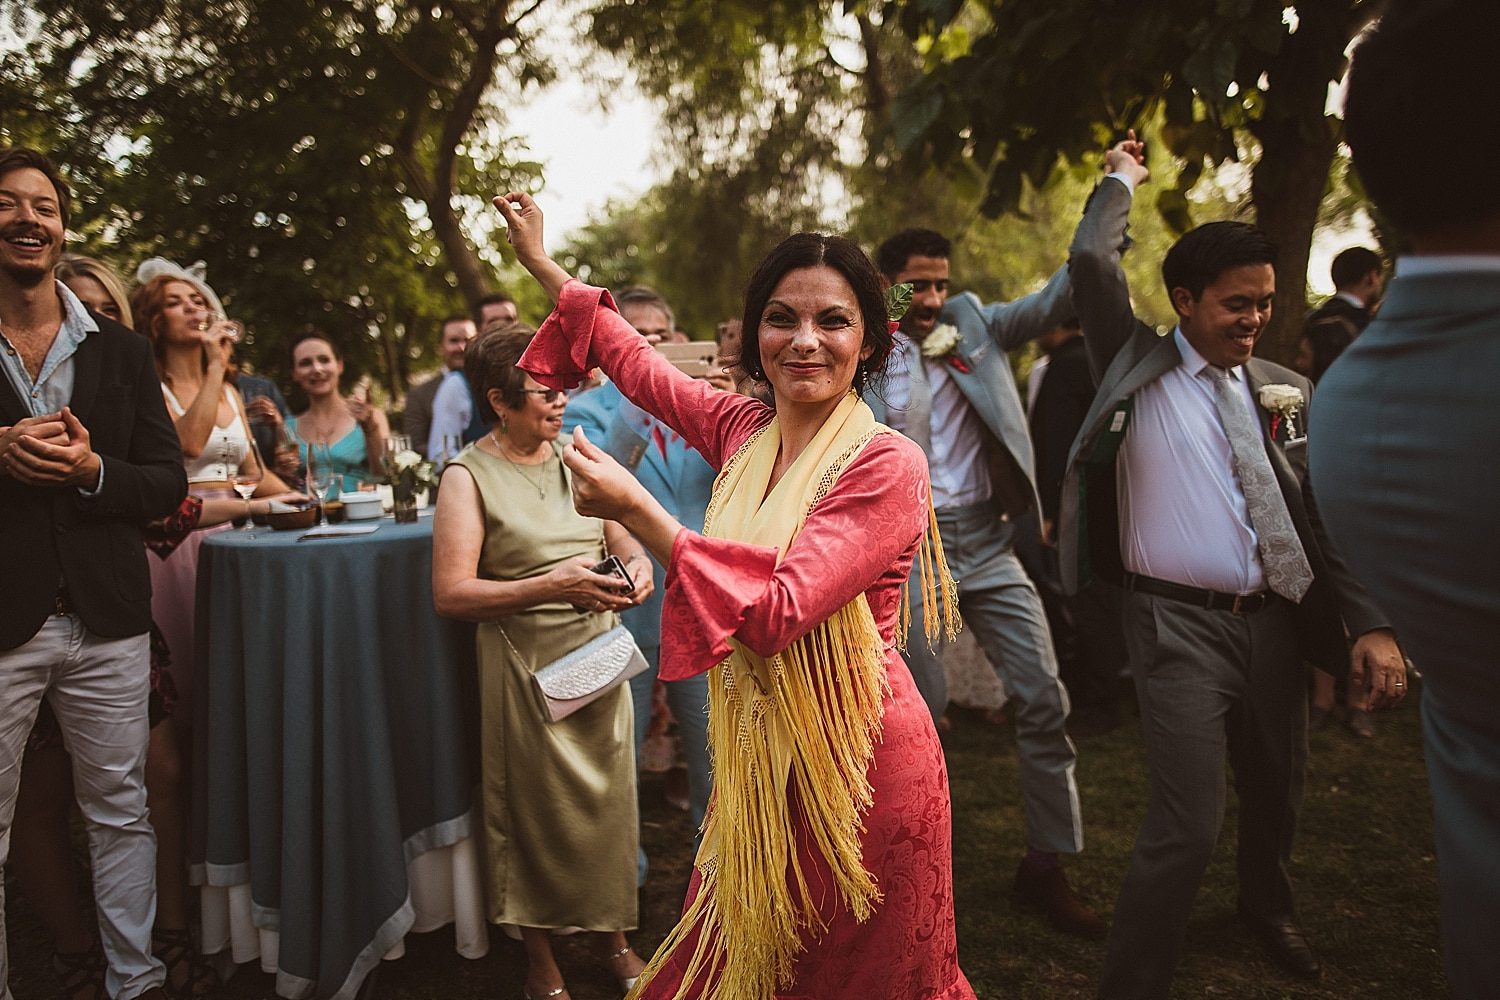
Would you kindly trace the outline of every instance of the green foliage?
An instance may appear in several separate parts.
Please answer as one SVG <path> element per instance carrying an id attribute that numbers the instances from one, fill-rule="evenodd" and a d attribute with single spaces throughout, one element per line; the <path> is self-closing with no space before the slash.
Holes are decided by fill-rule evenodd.
<path id="1" fill-rule="evenodd" d="M 7 58 L 7 90 L 21 79 L 30 99 L 24 112 L 0 120 L 6 140 L 35 142 L 64 163 L 80 189 L 79 249 L 108 259 L 127 274 L 147 254 L 207 262 L 210 282 L 250 331 L 246 352 L 259 368 L 284 374 L 288 342 L 304 330 L 319 329 L 345 348 L 349 379 L 379 371 L 394 394 L 413 370 L 436 363 L 437 320 L 465 307 L 455 267 L 476 261 L 475 250 L 436 233 L 430 204 L 449 202 L 424 182 L 453 154 L 448 190 L 497 191 L 530 183 L 536 166 L 499 156 L 498 115 L 480 100 L 466 122 L 446 115 L 486 56 L 478 20 L 487 5 L 346 0 L 223 3 L 204 0 L 43 0 L 33 5 L 30 45 Z M 511 32 L 512 69 L 521 79 L 545 76 L 524 54 L 524 39 Z M 459 201 L 458 217 L 487 223 L 488 209 L 475 198 Z"/>

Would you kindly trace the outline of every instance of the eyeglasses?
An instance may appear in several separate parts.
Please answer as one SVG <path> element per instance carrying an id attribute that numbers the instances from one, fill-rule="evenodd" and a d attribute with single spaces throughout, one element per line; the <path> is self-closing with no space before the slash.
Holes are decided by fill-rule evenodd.
<path id="1" fill-rule="evenodd" d="M 565 390 L 549 389 L 538 389 L 522 388 L 520 391 L 527 394 L 540 396 L 545 403 L 552 403 L 556 401 L 559 396 L 566 396 Z"/>

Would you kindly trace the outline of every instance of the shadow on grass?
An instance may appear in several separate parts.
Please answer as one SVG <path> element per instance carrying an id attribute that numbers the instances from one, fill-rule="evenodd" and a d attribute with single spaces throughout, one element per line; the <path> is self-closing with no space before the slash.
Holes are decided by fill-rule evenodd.
<path id="1" fill-rule="evenodd" d="M 1235 923 L 1234 803 L 1232 794 L 1223 834 L 1198 896 L 1173 997 L 1415 1000 L 1445 996 L 1438 947 L 1431 813 L 1414 704 L 1379 717 L 1377 739 L 1358 741 L 1338 726 L 1313 734 L 1305 802 L 1292 871 L 1302 923 L 1325 965 L 1324 979 L 1311 985 L 1289 979 L 1269 964 Z M 954 807 L 955 887 L 961 962 L 980 998 L 1092 998 L 1105 946 L 1061 935 L 1009 902 L 1010 881 L 1025 844 L 1013 730 L 956 712 L 946 745 Z M 1112 907 L 1146 802 L 1147 780 L 1136 720 L 1132 716 L 1118 731 L 1080 742 L 1077 775 L 1085 820 L 1086 850 L 1067 869 L 1074 888 L 1107 916 Z M 520 998 L 525 961 L 519 944 L 492 930 L 490 955 L 470 962 L 455 954 L 451 929 L 408 937 L 406 957 L 382 965 L 375 996 L 392 1000 Z M 643 840 L 653 863 L 651 877 L 641 896 L 641 930 L 630 936 L 638 951 L 647 957 L 674 924 L 689 877 L 692 828 L 686 814 L 664 804 L 660 779 L 648 777 L 642 787 Z M 11 985 L 17 1000 L 56 997 L 58 987 L 47 965 L 48 945 L 23 897 L 10 895 Z M 559 939 L 557 952 L 574 1000 L 615 1000 L 621 993 L 581 936 Z M 260 1000 L 274 996 L 273 977 L 247 965 L 218 994 L 226 1000 Z"/>

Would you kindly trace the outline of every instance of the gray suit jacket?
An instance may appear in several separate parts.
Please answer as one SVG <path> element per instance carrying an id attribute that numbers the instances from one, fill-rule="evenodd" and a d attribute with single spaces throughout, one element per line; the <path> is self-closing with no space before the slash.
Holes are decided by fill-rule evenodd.
<path id="1" fill-rule="evenodd" d="M 410 440 L 413 448 L 427 457 L 426 453 L 433 415 L 433 406 L 436 395 L 443 381 L 446 370 L 433 376 L 411 389 L 406 397 L 401 430 Z"/>
<path id="2" fill-rule="evenodd" d="M 961 336 L 949 372 L 984 426 L 993 494 L 1003 512 L 1014 518 L 1039 505 L 1036 492 L 1033 448 L 1023 404 L 1019 396 L 1007 352 L 1039 337 L 1076 315 L 1070 293 L 1068 268 L 1059 269 L 1040 290 L 1008 303 L 983 304 L 973 293 L 961 293 L 948 301 L 938 322 L 953 324 Z M 888 404 L 875 393 L 865 394 L 877 421 L 886 421 Z M 1083 238 L 1086 230 L 1098 236 L 1108 230 L 1097 222 L 1090 224 L 1086 211 L 1074 242 Z M 901 363 L 895 354 L 891 363 Z"/>
<path id="3" fill-rule="evenodd" d="M 1099 389 L 1071 451 L 1063 487 L 1060 521 L 1060 566 L 1064 587 L 1073 594 L 1094 572 L 1117 583 L 1122 575 L 1115 457 L 1129 425 L 1134 394 L 1181 362 L 1174 338 L 1162 336 L 1134 316 L 1119 259 L 1132 197 L 1119 181 L 1105 180 L 1095 192 L 1072 249 L 1069 263 L 1073 292 L 1092 366 L 1099 375 Z M 1307 473 L 1307 438 L 1289 439 L 1284 422 L 1273 435 L 1271 414 L 1262 409 L 1259 413 L 1269 459 L 1313 569 L 1314 585 L 1299 606 L 1299 628 L 1307 658 L 1339 673 L 1347 667 L 1345 630 L 1356 636 L 1388 623 L 1350 573 L 1323 531 Z M 1298 423 L 1305 432 L 1313 387 L 1305 378 L 1277 364 L 1256 358 L 1245 365 L 1253 395 L 1267 382 L 1299 387 L 1308 403 Z"/>

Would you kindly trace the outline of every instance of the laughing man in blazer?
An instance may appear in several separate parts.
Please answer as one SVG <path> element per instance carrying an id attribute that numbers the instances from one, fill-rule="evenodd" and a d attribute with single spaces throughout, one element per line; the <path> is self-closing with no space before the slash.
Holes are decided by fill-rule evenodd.
<path id="1" fill-rule="evenodd" d="M 1167 997 L 1194 898 L 1224 815 L 1226 756 L 1232 765 L 1239 804 L 1239 915 L 1282 969 L 1307 979 L 1321 969 L 1296 922 L 1287 868 L 1301 796 L 1306 755 L 1306 661 L 1347 670 L 1346 635 L 1354 638 L 1352 657 L 1382 685 L 1377 705 L 1404 692 L 1404 663 L 1385 619 L 1349 574 L 1323 532 L 1308 484 L 1305 441 L 1311 383 L 1285 368 L 1250 355 L 1269 318 L 1275 283 L 1275 248 L 1259 229 L 1240 222 L 1211 223 L 1186 234 L 1164 258 L 1163 276 L 1177 315 L 1177 328 L 1164 338 L 1134 316 L 1119 256 L 1134 188 L 1147 178 L 1142 146 L 1131 138 L 1106 154 L 1107 177 L 1096 190 L 1070 256 L 1072 293 L 1100 387 L 1070 455 L 1061 514 L 1061 571 L 1070 592 L 1095 572 L 1124 585 L 1124 629 L 1139 701 L 1151 780 L 1150 799 L 1115 911 L 1100 994 L 1110 1000 Z"/>
<path id="2" fill-rule="evenodd" d="M 52 273 L 64 247 L 69 191 L 49 160 L 32 150 L 0 148 L 0 531 L 6 570 L 0 577 L 0 866 L 6 861 L 24 744 L 44 696 L 54 710 L 72 757 L 77 800 L 89 833 L 97 918 L 108 966 L 104 983 L 110 997 L 163 999 L 164 966 L 150 953 L 155 902 L 156 840 L 148 821 L 144 773 L 148 736 L 150 581 L 140 526 L 174 511 L 187 492 L 178 437 L 167 415 L 147 340 L 88 310 Z M 3 900 L 0 896 L 0 996 L 7 996 Z"/>
<path id="3" fill-rule="evenodd" d="M 910 228 L 891 236 L 877 250 L 876 263 L 889 283 L 911 283 L 913 299 L 897 333 L 884 389 L 865 394 L 875 417 L 918 443 L 929 459 L 933 501 L 947 559 L 957 583 L 961 613 L 998 674 L 1013 705 L 1028 849 L 1017 867 L 1012 896 L 1063 930 L 1083 937 L 1102 937 L 1107 929 L 1098 915 L 1072 892 L 1060 862 L 1083 849 L 1082 819 L 1075 776 L 1075 753 L 1065 728 L 1068 705 L 1042 600 L 1015 551 L 1017 535 L 1039 510 L 1031 436 L 1007 352 L 1038 338 L 1074 316 L 1066 268 L 1060 268 L 1040 290 L 1010 302 L 984 304 L 971 292 L 948 297 L 950 244 L 939 232 Z M 947 690 L 940 647 L 917 639 L 903 652 L 916 684 L 936 718 L 946 709 Z"/>

